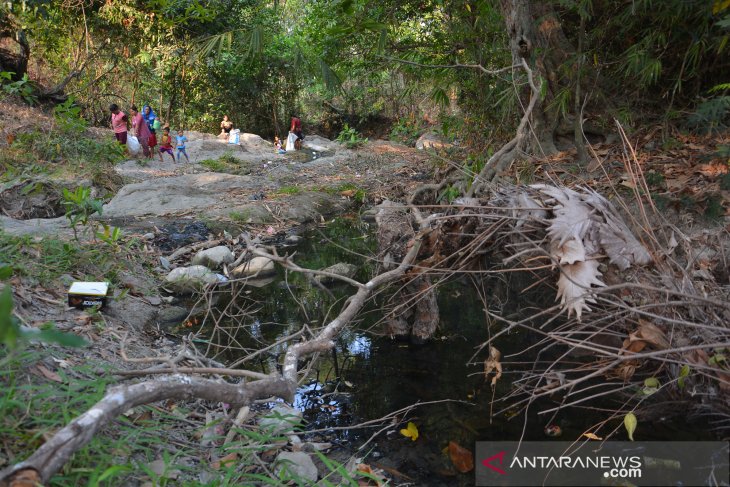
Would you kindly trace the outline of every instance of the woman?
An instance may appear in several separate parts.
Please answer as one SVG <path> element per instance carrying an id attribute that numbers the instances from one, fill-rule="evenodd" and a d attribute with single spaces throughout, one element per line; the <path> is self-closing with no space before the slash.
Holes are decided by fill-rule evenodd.
<path id="1" fill-rule="evenodd" d="M 227 115 L 224 115 L 220 125 L 221 129 L 222 130 L 220 135 L 226 134 L 230 134 L 231 131 L 233 127 L 233 123 L 229 119 Z"/>
<path id="2" fill-rule="evenodd" d="M 117 104 L 111 104 L 109 108 L 111 113 L 111 124 L 115 137 L 119 144 L 126 146 L 127 138 L 127 118 L 125 113 L 120 110 Z"/>
<path id="3" fill-rule="evenodd" d="M 141 113 L 140 114 L 135 105 L 130 106 L 130 113 L 132 116 L 132 124 L 133 130 L 142 147 L 144 156 L 147 158 L 151 158 L 151 153 L 149 149 L 149 140 L 151 133 L 149 128 Z"/>
<path id="4" fill-rule="evenodd" d="M 143 108 L 142 115 L 147 124 L 149 129 L 152 131 L 154 130 L 154 123 L 157 117 L 150 105 L 144 105 Z"/>
<path id="5" fill-rule="evenodd" d="M 300 118 L 293 114 L 292 113 L 291 120 L 290 132 L 294 133 L 297 136 L 297 140 L 295 142 L 295 150 L 301 150 L 302 141 L 304 138 L 302 130 L 302 124 Z"/>

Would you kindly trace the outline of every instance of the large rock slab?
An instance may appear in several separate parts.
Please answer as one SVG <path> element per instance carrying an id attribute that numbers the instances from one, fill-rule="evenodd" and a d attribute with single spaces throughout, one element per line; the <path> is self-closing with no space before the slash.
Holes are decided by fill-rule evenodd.
<path id="1" fill-rule="evenodd" d="M 66 235 L 72 235 L 72 231 L 66 218 L 62 217 L 47 219 L 39 219 L 17 220 L 0 214 L 0 229 L 6 233 L 16 236 L 33 235 L 47 236 Z"/>
<path id="2" fill-rule="evenodd" d="M 333 151 L 342 150 L 342 146 L 338 143 L 317 135 L 306 135 L 305 133 L 305 138 L 303 142 L 303 146 L 311 149 L 318 152 Z"/>
<path id="3" fill-rule="evenodd" d="M 210 269 L 219 269 L 225 264 L 231 264 L 234 260 L 234 254 L 225 246 L 218 246 L 211 248 L 202 250 L 196 253 L 191 262 L 194 265 L 202 265 L 207 267 Z"/>
<path id="4" fill-rule="evenodd" d="M 125 185 L 109 203 L 104 206 L 102 218 L 119 218 L 149 216 L 161 216 L 192 211 L 198 212 L 215 207 L 229 205 L 239 197 L 236 193 L 251 187 L 252 181 L 251 176 L 242 176 L 219 173 L 206 172 L 156 179 Z"/>

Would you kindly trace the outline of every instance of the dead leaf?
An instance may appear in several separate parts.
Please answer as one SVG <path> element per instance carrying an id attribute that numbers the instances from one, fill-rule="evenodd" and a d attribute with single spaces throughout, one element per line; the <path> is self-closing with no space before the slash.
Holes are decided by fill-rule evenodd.
<path id="1" fill-rule="evenodd" d="M 223 467 L 224 468 L 238 459 L 238 456 L 236 452 L 234 452 L 227 455 L 212 463 L 211 466 L 213 469 L 218 470 Z"/>
<path id="2" fill-rule="evenodd" d="M 696 168 L 695 172 L 699 173 L 707 177 L 715 177 L 726 174 L 730 171 L 730 167 L 726 164 L 720 163 L 714 164 L 702 164 Z"/>
<path id="3" fill-rule="evenodd" d="M 493 370 L 495 374 L 491 381 L 491 385 L 494 387 L 497 381 L 501 378 L 502 372 L 502 367 L 500 362 L 501 354 L 498 349 L 490 345 L 489 348 L 489 357 L 485 360 L 484 365 L 484 369 L 485 381 Z"/>
<path id="4" fill-rule="evenodd" d="M 640 319 L 638 333 L 641 338 L 649 344 L 660 350 L 667 349 L 670 345 L 664 332 L 651 322 Z"/>
<path id="5" fill-rule="evenodd" d="M 64 382 L 62 378 L 56 373 L 47 369 L 44 365 L 38 364 L 36 368 L 44 377 L 50 380 L 60 383 Z"/>
<path id="6" fill-rule="evenodd" d="M 369 478 L 359 479 L 357 481 L 359 487 L 369 487 L 373 485 L 375 481 L 375 485 L 379 487 L 386 484 L 387 480 L 384 476 L 382 470 L 377 470 L 373 469 L 370 465 L 361 463 L 356 466 L 356 471 L 362 474 L 370 476 Z"/>
<path id="7" fill-rule="evenodd" d="M 601 440 L 604 438 L 600 437 L 599 437 L 593 433 L 589 432 L 587 432 L 582 435 L 583 436 L 592 440 Z"/>
<path id="8" fill-rule="evenodd" d="M 37 471 L 33 469 L 24 469 L 17 472 L 13 475 L 12 479 L 9 484 L 9 487 L 35 487 L 41 484 L 41 480 L 39 475 Z"/>
<path id="9" fill-rule="evenodd" d="M 351 190 L 345 190 L 340 192 L 340 195 L 346 197 L 352 197 L 357 192 L 353 189 L 349 189 Z"/>
<path id="10" fill-rule="evenodd" d="M 161 477 L 173 480 L 177 479 L 181 472 L 177 469 L 172 468 L 172 466 L 166 465 L 166 462 L 162 459 L 158 459 L 148 464 L 148 468 L 157 475 Z"/>
<path id="11" fill-rule="evenodd" d="M 471 451 L 461 446 L 454 441 L 450 441 L 448 446 L 449 456 L 456 469 L 462 473 L 467 473 L 474 469 L 473 454 Z"/>

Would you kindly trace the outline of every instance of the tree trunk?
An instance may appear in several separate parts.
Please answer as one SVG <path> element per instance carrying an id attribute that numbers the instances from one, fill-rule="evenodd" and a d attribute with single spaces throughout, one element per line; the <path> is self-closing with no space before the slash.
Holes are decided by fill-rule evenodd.
<path id="1" fill-rule="evenodd" d="M 514 65 L 520 65 L 520 58 L 524 58 L 543 80 L 543 97 L 533 111 L 532 123 L 533 141 L 526 150 L 534 155 L 547 155 L 557 152 L 555 144 L 555 133 L 560 120 L 561 112 L 566 112 L 555 105 L 556 96 L 564 89 L 569 89 L 571 80 L 559 74 L 559 68 L 575 51 L 563 32 L 560 22 L 549 1 L 512 0 L 502 0 L 501 6 L 510 40 L 510 45 Z"/>
<path id="2" fill-rule="evenodd" d="M 27 72 L 30 53 L 30 46 L 26 37 L 25 33 L 14 17 L 8 13 L 0 13 L 0 40 L 5 39 L 10 39 L 15 45 L 15 49 L 0 47 L 0 71 L 13 72 L 12 81 L 20 81 Z"/>

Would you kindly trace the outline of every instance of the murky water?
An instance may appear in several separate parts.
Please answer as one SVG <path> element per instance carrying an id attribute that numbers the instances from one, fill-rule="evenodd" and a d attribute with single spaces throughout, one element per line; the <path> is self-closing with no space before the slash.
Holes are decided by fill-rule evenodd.
<path id="1" fill-rule="evenodd" d="M 512 381 L 532 366 L 536 358 L 508 357 L 538 339 L 521 331 L 500 337 L 495 344 L 501 351 L 505 362 L 504 374 L 494 390 L 482 374 L 486 350 L 479 351 L 471 364 L 470 359 L 490 335 L 482 295 L 490 307 L 501 301 L 503 315 L 521 316 L 528 307 L 549 306 L 555 297 L 537 290 L 526 296 L 513 289 L 524 289 L 525 283 L 516 282 L 511 285 L 497 279 L 481 282 L 481 293 L 466 278 L 443 283 L 439 288 L 440 325 L 434 340 L 418 347 L 382 336 L 380 326 L 382 298 L 371 302 L 359 320 L 338 337 L 336 348 L 311 370 L 308 381 L 297 393 L 296 406 L 304 411 L 312 440 L 333 442 L 349 455 L 368 442 L 361 454 L 369 454 L 365 462 L 384 469 L 398 482 L 413 482 L 417 485 L 473 485 L 473 474 L 457 473 L 444 450 L 453 441 L 471 450 L 478 440 L 546 440 L 545 425 L 558 425 L 562 430 L 561 440 L 578 438 L 605 415 L 601 411 L 568 409 L 556 415 L 537 415 L 538 410 L 560 405 L 561 397 L 549 398 L 533 404 L 526 416 L 508 408 L 501 402 L 491 403 L 505 396 L 512 390 Z M 300 275 L 282 273 L 274 281 L 262 288 L 251 288 L 245 298 L 258 303 L 259 308 L 246 329 L 235 336 L 240 345 L 255 348 L 297 331 L 305 324 L 315 328 L 333 318 L 352 289 L 344 284 L 331 288 L 332 296 L 328 296 Z M 363 281 L 372 276 L 375 267 L 367 257 L 374 254 L 375 242 L 370 228 L 356 217 L 343 218 L 308 233 L 298 247 L 295 261 L 302 266 L 321 269 L 340 261 L 358 265 L 357 279 Z M 419 431 L 419 440 L 413 441 L 397 432 L 404 424 L 394 425 L 367 442 L 379 428 L 339 429 L 382 417 L 417 403 L 434 402 L 397 415 L 396 419 L 412 421 Z M 644 439 L 708 438 L 688 426 L 677 421 L 644 426 Z M 283 345 L 258 359 L 258 364 L 264 372 L 277 366 L 284 350 Z M 502 325 L 493 325 L 491 332 L 499 331 Z"/>

